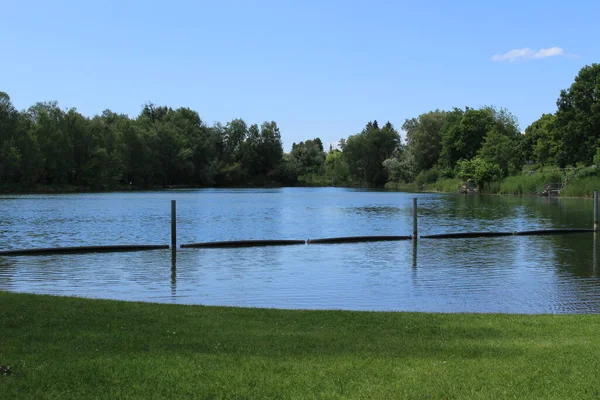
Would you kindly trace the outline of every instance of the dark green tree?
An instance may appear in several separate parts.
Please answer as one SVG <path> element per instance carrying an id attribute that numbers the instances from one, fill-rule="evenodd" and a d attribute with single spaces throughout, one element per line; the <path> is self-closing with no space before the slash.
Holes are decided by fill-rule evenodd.
<path id="1" fill-rule="evenodd" d="M 381 186 L 387 181 L 387 172 L 383 165 L 383 162 L 394 155 L 397 150 L 400 143 L 400 136 L 391 123 L 386 123 L 383 128 L 379 128 L 377 121 L 368 122 L 361 133 L 349 137 L 345 144 L 343 153 L 350 171 L 354 178 L 368 185 Z"/>
<path id="2" fill-rule="evenodd" d="M 417 118 L 407 119 L 402 127 L 406 134 L 408 150 L 414 159 L 414 173 L 417 174 L 424 170 L 428 170 L 435 166 L 438 162 L 442 146 L 441 132 L 447 119 L 447 112 L 436 110 L 418 116 Z"/>
<path id="3" fill-rule="evenodd" d="M 325 160 L 324 173 L 328 181 L 331 181 L 331 186 L 336 186 L 348 184 L 350 179 L 350 173 L 348 165 L 343 154 L 340 150 L 334 149 L 328 153 Z"/>
<path id="4" fill-rule="evenodd" d="M 239 162 L 241 158 L 241 147 L 248 133 L 248 127 L 244 120 L 238 118 L 231 121 L 223 128 L 224 161 L 227 163 L 232 163 Z"/>
<path id="5" fill-rule="evenodd" d="M 568 164 L 575 165 L 580 162 L 588 165 L 592 163 L 597 148 L 600 144 L 600 64 L 593 64 L 582 68 L 569 89 L 561 91 L 557 104 L 556 121 L 554 126 L 561 140 L 560 150 L 556 160 L 562 167 Z"/>
<path id="6" fill-rule="evenodd" d="M 294 157 L 298 175 L 315 174 L 321 174 L 323 170 L 326 154 L 323 150 L 323 144 L 319 137 L 313 140 L 309 140 L 296 144 L 294 142 L 289 156 Z"/>
<path id="7" fill-rule="evenodd" d="M 19 114 L 12 104 L 9 95 L 0 91 L 0 183 L 15 183 L 19 181 L 22 167 L 23 157 L 17 141 L 19 134 Z"/>
<path id="8" fill-rule="evenodd" d="M 60 184 L 66 184 L 70 182 L 74 173 L 74 165 L 72 144 L 70 137 L 65 129 L 64 122 L 64 113 L 58 106 L 57 102 L 40 102 L 29 108 L 28 112 L 28 116 L 31 122 L 29 125 L 32 135 L 37 138 L 44 162 L 43 173 L 41 177 L 41 183 Z"/>
<path id="9" fill-rule="evenodd" d="M 448 114 L 448 119 L 441 134 L 442 140 L 442 148 L 440 156 L 440 160 L 443 166 L 453 169 L 457 162 L 462 159 L 469 160 L 475 156 L 481 145 L 487 133 L 494 126 L 494 119 L 492 111 L 488 109 L 482 109 L 478 110 L 467 107 L 465 111 L 456 108 Z"/>
<path id="10" fill-rule="evenodd" d="M 557 157 L 560 151 L 562 141 L 558 135 L 558 131 L 555 129 L 556 117 L 554 114 L 543 114 L 539 119 L 533 122 L 530 126 L 526 128 L 522 143 L 522 151 L 524 160 L 537 163 L 543 165 L 555 165 L 557 161 Z"/>
<path id="11" fill-rule="evenodd" d="M 510 174 L 518 173 L 522 167 L 524 158 L 522 150 L 523 147 L 521 143 L 524 139 L 523 135 L 519 132 L 518 123 L 515 117 L 506 110 L 502 109 L 499 110 L 489 107 L 486 109 L 491 111 L 494 119 L 494 123 L 489 129 L 480 148 L 476 154 L 483 160 L 496 165 L 500 167 L 503 176 Z"/>

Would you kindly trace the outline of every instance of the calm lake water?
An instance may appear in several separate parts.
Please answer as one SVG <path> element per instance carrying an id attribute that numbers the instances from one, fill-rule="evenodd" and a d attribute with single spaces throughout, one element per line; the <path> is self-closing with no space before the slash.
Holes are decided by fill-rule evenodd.
<path id="1" fill-rule="evenodd" d="M 415 249 L 412 241 L 229 249 L 178 249 L 176 264 L 172 264 L 170 250 L 126 253 L 0 257 L 0 290 L 167 303 L 289 308 L 463 312 L 539 313 L 600 313 L 600 274 L 598 270 L 598 246 L 592 233 L 573 235 L 440 240 L 420 239 Z M 510 231 L 555 228 L 591 228 L 593 213 L 591 200 L 581 199 L 533 198 L 423 194 L 331 188 L 283 188 L 279 189 L 218 189 L 90 194 L 0 196 L 0 249 L 119 244 L 170 244 L 170 199 L 177 200 L 178 243 L 247 239 L 311 239 L 340 236 L 369 235 L 410 235 L 412 231 L 412 197 L 419 198 L 419 234 L 474 231 Z"/>

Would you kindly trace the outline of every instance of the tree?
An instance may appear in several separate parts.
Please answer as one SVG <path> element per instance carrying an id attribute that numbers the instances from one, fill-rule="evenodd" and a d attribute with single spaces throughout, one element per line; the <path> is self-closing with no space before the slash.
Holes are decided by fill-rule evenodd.
<path id="1" fill-rule="evenodd" d="M 0 91 L 0 141 L 8 140 L 15 137 L 17 134 L 18 117 L 18 113 L 12 104 L 9 96 L 7 93 Z"/>
<path id="2" fill-rule="evenodd" d="M 44 168 L 42 178 L 42 183 L 65 184 L 69 183 L 72 179 L 74 163 L 73 158 L 73 152 L 71 140 L 64 127 L 64 113 L 58 106 L 58 102 L 40 102 L 29 108 L 28 115 L 32 135 L 36 137 L 44 162 Z"/>
<path id="3" fill-rule="evenodd" d="M 275 121 L 265 122 L 261 123 L 260 138 L 260 147 L 259 149 L 262 156 L 262 160 L 264 172 L 267 173 L 276 168 L 281 161 L 283 156 L 283 146 L 280 131 Z"/>
<path id="4" fill-rule="evenodd" d="M 591 164 L 597 148 L 600 144 L 600 64 L 593 64 L 582 68 L 569 89 L 561 91 L 557 104 L 557 108 L 555 128 L 561 138 L 561 143 L 557 161 L 563 166 L 570 164 L 574 165 L 579 162 Z"/>
<path id="5" fill-rule="evenodd" d="M 336 149 L 329 152 L 325 160 L 324 173 L 327 179 L 331 181 L 332 186 L 340 185 L 348 182 L 350 173 L 349 172 L 348 164 L 345 160 L 341 151 Z"/>
<path id="6" fill-rule="evenodd" d="M 552 114 L 543 114 L 539 119 L 535 121 L 525 130 L 525 134 L 522 143 L 522 150 L 524 159 L 528 161 L 532 161 L 542 165 L 557 163 L 557 157 L 561 149 L 561 140 L 555 127 L 556 121 L 556 116 Z"/>
<path id="7" fill-rule="evenodd" d="M 20 174 L 22 161 L 22 155 L 13 138 L 0 142 L 0 183 L 14 183 L 18 182 Z"/>
<path id="8" fill-rule="evenodd" d="M 151 153 L 142 130 L 135 122 L 129 119 L 124 119 L 118 123 L 116 128 L 122 141 L 122 144 L 120 149 L 124 167 L 123 175 L 126 183 L 129 183 L 137 187 L 148 187 L 152 182 L 152 171 L 149 169 Z"/>
<path id="9" fill-rule="evenodd" d="M 224 160 L 226 163 L 237 162 L 241 159 L 241 148 L 243 143 L 246 138 L 248 132 L 248 128 L 245 122 L 241 119 L 234 119 L 225 126 L 223 130 Z"/>
<path id="10" fill-rule="evenodd" d="M 475 110 L 467 107 L 465 111 L 455 108 L 448 116 L 448 123 L 445 124 L 441 134 L 442 138 L 442 148 L 440 156 L 443 165 L 452 169 L 460 159 L 470 160 L 475 156 L 481 145 L 487 133 L 494 124 L 494 118 L 492 110 L 488 109 Z"/>
<path id="11" fill-rule="evenodd" d="M 457 164 L 457 176 L 465 181 L 470 180 L 475 180 L 480 190 L 484 188 L 486 184 L 499 180 L 502 176 L 503 172 L 498 165 L 478 157 L 476 157 L 471 160 L 460 160 Z"/>
<path id="12" fill-rule="evenodd" d="M 499 166 L 502 171 L 502 176 L 506 176 L 510 173 L 516 173 L 522 168 L 522 158 L 520 152 L 516 150 L 519 148 L 519 136 L 512 137 L 502 133 L 497 128 L 493 128 L 486 136 L 482 145 L 477 154 L 481 159 Z"/>
<path id="13" fill-rule="evenodd" d="M 212 130 L 205 125 L 197 112 L 187 108 L 180 108 L 174 111 L 170 111 L 166 116 L 165 121 L 173 126 L 176 132 L 180 135 L 179 142 L 180 147 L 177 156 L 177 170 L 178 178 L 181 183 L 199 183 L 203 185 L 210 185 L 214 184 L 217 172 L 217 163 L 219 143 L 221 139 L 218 133 Z"/>
<path id="14" fill-rule="evenodd" d="M 13 106 L 8 95 L 0 90 L 0 182 L 7 183 L 16 183 L 19 179 L 22 166 L 22 155 L 16 140 L 18 134 L 19 114 Z"/>
<path id="15" fill-rule="evenodd" d="M 152 123 L 160 122 L 164 120 L 170 109 L 169 107 L 165 106 L 158 106 L 150 102 L 142 106 L 142 110 L 140 114 L 139 119 L 145 119 Z"/>
<path id="16" fill-rule="evenodd" d="M 373 121 L 368 123 L 361 133 L 349 137 L 346 142 L 344 148 L 344 157 L 347 162 L 352 175 L 366 184 L 379 186 L 384 184 L 387 180 L 387 174 L 383 164 L 385 160 L 393 156 L 397 150 L 400 143 L 400 136 L 391 123 L 387 122 L 382 129 L 379 128 L 377 121 Z"/>
<path id="17" fill-rule="evenodd" d="M 406 146 L 400 144 L 397 150 L 392 158 L 389 158 L 383 161 L 382 165 L 387 170 L 388 180 L 398 182 L 412 182 L 415 178 L 416 175 L 415 170 L 415 157 L 413 154 L 411 149 Z"/>
<path id="18" fill-rule="evenodd" d="M 145 104 L 135 119 L 107 110 L 91 118 L 82 115 L 75 109 L 61 110 L 56 102 L 36 103 L 25 112 L 15 110 L 7 93 L 0 92 L 0 182 L 8 184 L 4 190 L 43 184 L 68 184 L 99 189 L 115 188 L 130 183 L 138 187 L 180 184 L 206 185 L 273 182 L 296 183 L 298 172 L 316 174 L 322 177 L 326 157 L 321 139 L 317 138 L 294 145 L 293 153 L 284 157 L 280 129 L 274 121 L 248 126 L 242 119 L 234 119 L 225 126 L 218 123 L 211 127 L 205 125 L 198 113 L 188 108 L 173 109 L 151 103 Z M 328 164 L 328 173 L 347 179 L 347 164 L 339 152 Z M 389 124 L 380 129 L 377 122 L 369 124 L 370 129 L 384 133 L 394 129 Z M 372 148 L 382 150 L 375 137 Z"/>
<path id="19" fill-rule="evenodd" d="M 246 174 L 247 179 L 252 180 L 259 180 L 264 182 L 276 174 L 277 168 L 282 161 L 283 157 L 283 148 L 279 129 L 275 121 L 264 122 L 259 129 L 255 123 L 249 127 L 247 137 L 242 146 L 241 151 L 241 163 Z"/>
<path id="20" fill-rule="evenodd" d="M 430 169 L 438 163 L 439 158 L 442 147 L 442 139 L 441 135 L 442 129 L 447 120 L 447 112 L 436 110 L 418 116 L 417 118 L 407 119 L 401 128 L 406 132 L 407 143 L 410 153 L 414 158 L 414 173 L 417 174 L 422 171 Z"/>
<path id="21" fill-rule="evenodd" d="M 323 147 L 322 141 L 318 138 L 312 140 L 308 140 L 305 142 L 293 143 L 290 156 L 294 158 L 298 175 L 315 174 L 321 173 L 323 168 L 326 157 Z"/>
<path id="22" fill-rule="evenodd" d="M 91 124 L 89 119 L 78 113 L 76 109 L 69 109 L 64 116 L 64 127 L 72 145 L 73 172 L 70 179 L 70 184 L 80 185 L 84 184 L 82 179 L 85 172 L 85 166 L 87 162 L 91 157 L 98 145 L 94 138 L 90 129 Z"/>
<path id="23" fill-rule="evenodd" d="M 126 115 L 115 113 L 109 110 L 104 110 L 101 115 L 96 115 L 89 121 L 89 125 L 87 131 L 87 138 L 90 148 L 81 171 L 78 175 L 85 186 L 101 189 L 113 187 L 123 182 L 123 178 L 125 167 L 125 156 L 123 153 L 123 141 L 117 128 L 120 122 L 129 119 Z"/>

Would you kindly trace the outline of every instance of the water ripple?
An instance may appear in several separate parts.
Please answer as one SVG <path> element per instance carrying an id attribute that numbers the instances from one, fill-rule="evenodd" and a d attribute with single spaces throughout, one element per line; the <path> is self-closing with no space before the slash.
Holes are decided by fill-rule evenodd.
<path id="1" fill-rule="evenodd" d="M 600 289 L 598 246 L 591 235 L 561 236 L 441 240 L 420 240 L 415 249 L 411 241 L 257 248 L 180 250 L 173 266 L 170 251 L 0 258 L 0 290 L 170 303 L 289 308 L 463 312 L 542 313 L 600 313 Z M 245 239 L 295 239 L 376 234 L 401 235 L 412 232 L 412 194 L 339 189 L 296 189 L 264 190 L 191 190 L 164 192 L 36 196 L 10 196 L 0 199 L 0 244 L 5 248 L 144 243 L 169 244 L 169 199 L 177 198 L 179 242 Z M 423 234 L 463 231 L 506 231 L 587 226 L 591 218 L 590 203 L 583 200 L 550 201 L 534 199 L 419 194 L 419 230 Z"/>

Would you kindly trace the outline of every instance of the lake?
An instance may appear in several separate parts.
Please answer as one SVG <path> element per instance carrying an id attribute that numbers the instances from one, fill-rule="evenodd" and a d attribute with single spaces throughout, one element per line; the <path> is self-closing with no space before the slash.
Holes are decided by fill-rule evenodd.
<path id="1" fill-rule="evenodd" d="M 170 250 L 124 253 L 0 257 L 0 290 L 151 302 L 302 309 L 330 309 L 506 313 L 600 313 L 600 280 L 597 239 L 590 233 L 567 235 L 434 240 L 421 238 L 415 247 L 412 241 L 222 249 L 178 249 L 176 263 L 172 263 Z M 170 200 L 177 200 L 177 243 L 256 239 L 312 239 L 341 236 L 412 234 L 412 198 L 418 197 L 419 234 L 476 231 L 511 231 L 562 228 L 592 228 L 593 211 L 592 200 L 574 199 L 410 193 L 337 188 L 281 188 L 273 189 L 218 189 L 47 195 L 0 195 L 0 250 L 43 247 L 122 244 L 170 244 Z"/>

